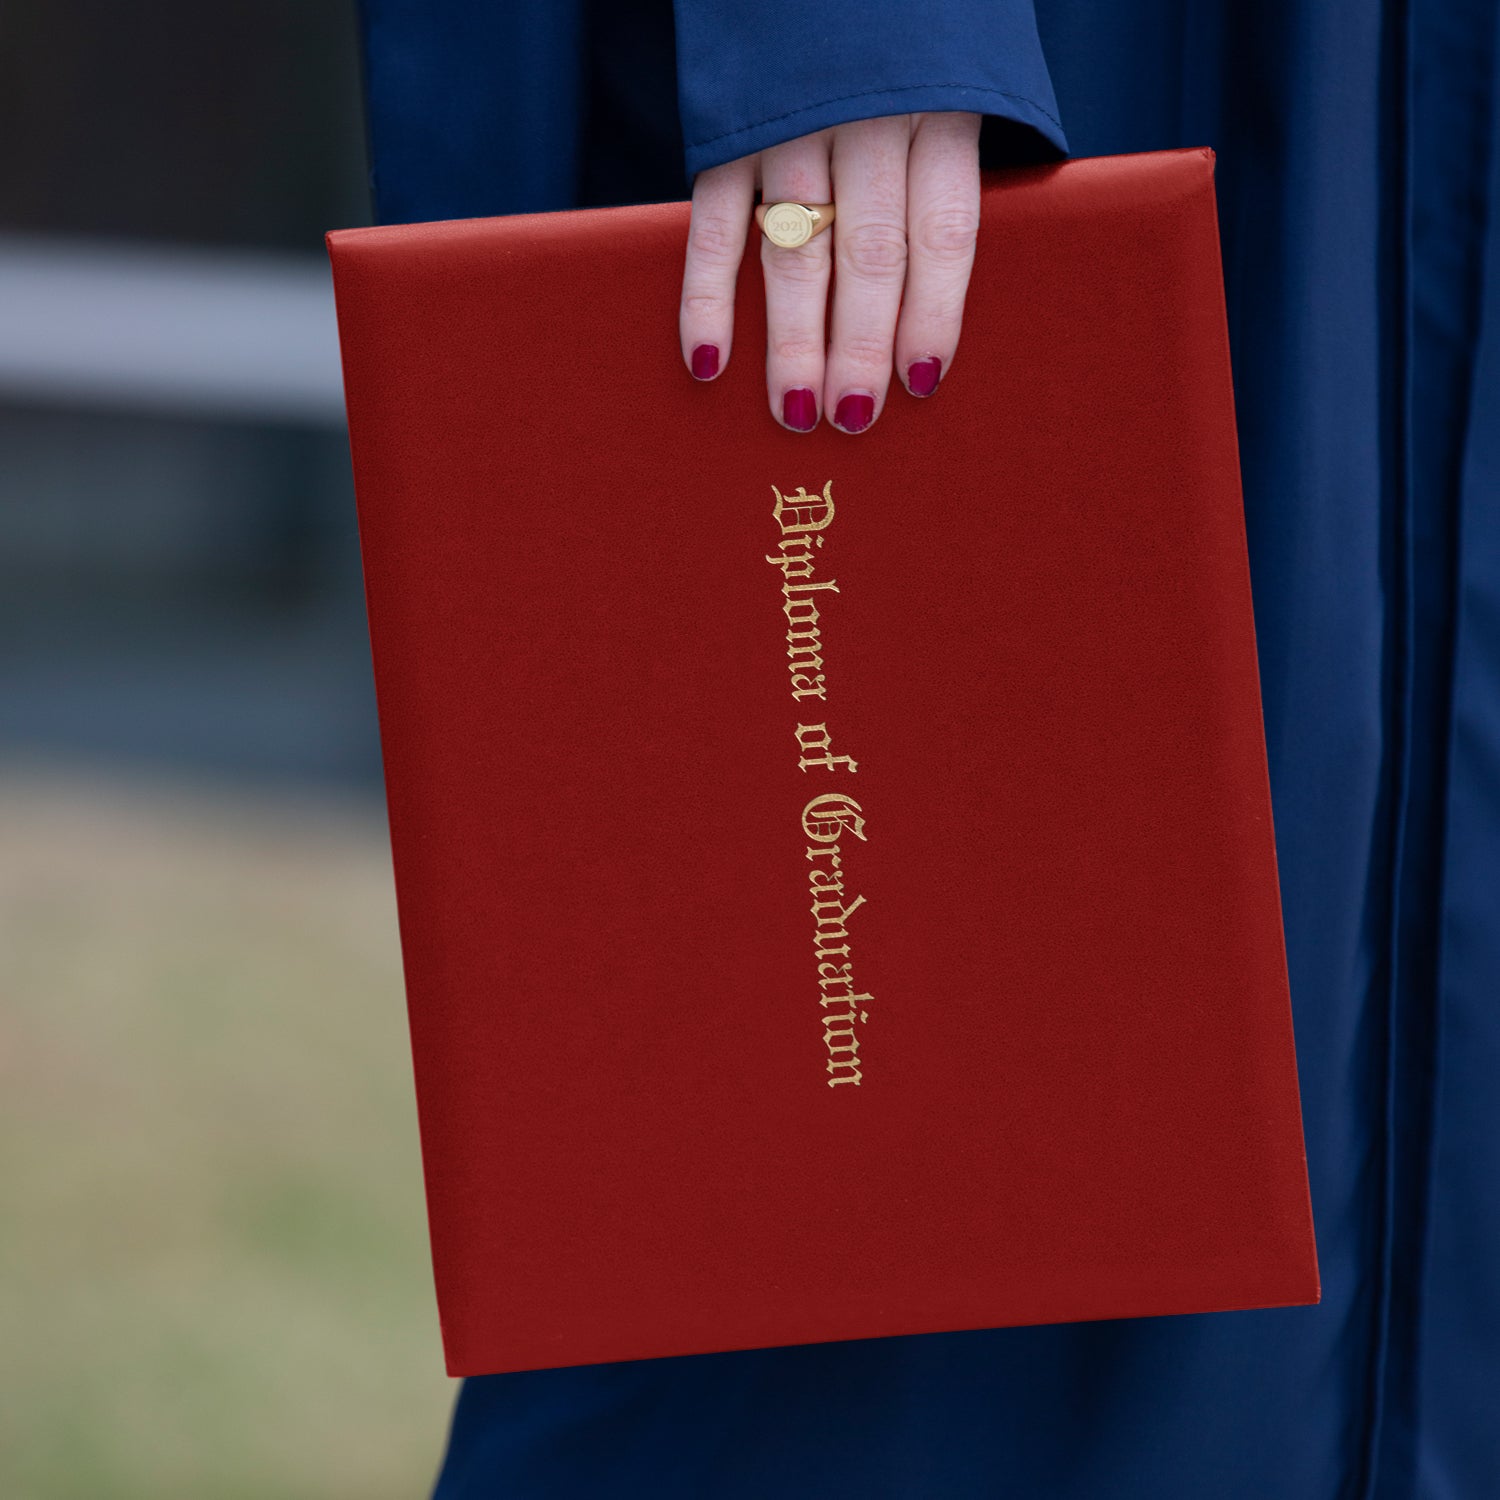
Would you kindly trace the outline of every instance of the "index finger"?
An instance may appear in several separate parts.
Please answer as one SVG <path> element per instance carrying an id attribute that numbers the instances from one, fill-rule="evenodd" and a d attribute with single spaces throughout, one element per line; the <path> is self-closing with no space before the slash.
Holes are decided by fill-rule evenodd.
<path id="1" fill-rule="evenodd" d="M 981 116 L 973 113 L 930 113 L 918 118 L 908 157 L 908 225 L 909 259 L 904 296 L 896 338 L 896 364 L 910 393 L 919 396 L 930 396 L 951 364 L 958 344 L 963 310 L 975 254 L 980 206 L 980 181 L 978 147 Z"/>

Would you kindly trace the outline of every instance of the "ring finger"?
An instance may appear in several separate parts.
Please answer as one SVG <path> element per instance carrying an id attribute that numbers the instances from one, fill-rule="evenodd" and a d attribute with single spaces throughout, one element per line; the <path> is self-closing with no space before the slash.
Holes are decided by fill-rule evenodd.
<path id="1" fill-rule="evenodd" d="M 783 425 L 794 431 L 809 431 L 817 425 L 825 370 L 825 322 L 831 258 L 828 232 L 796 248 L 778 247 L 760 235 L 765 288 L 767 325 L 767 387 L 772 412 Z M 830 131 L 821 131 L 765 150 L 761 159 L 763 202 L 789 200 L 821 204 L 830 200 Z"/>

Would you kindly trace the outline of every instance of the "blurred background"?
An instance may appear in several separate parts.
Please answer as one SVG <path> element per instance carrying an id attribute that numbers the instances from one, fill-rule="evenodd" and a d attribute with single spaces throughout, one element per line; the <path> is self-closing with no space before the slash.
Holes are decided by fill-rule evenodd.
<path id="1" fill-rule="evenodd" d="M 322 232 L 368 221 L 353 0 L 9 0 L 0 11 L 0 1497 L 9 1500 L 420 1496 L 431 1483 L 451 1403 L 433 1303 L 336 338 Z"/>

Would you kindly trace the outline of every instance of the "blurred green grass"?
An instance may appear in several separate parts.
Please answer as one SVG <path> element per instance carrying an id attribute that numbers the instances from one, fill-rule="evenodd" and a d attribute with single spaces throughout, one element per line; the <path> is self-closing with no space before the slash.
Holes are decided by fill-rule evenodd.
<path id="1" fill-rule="evenodd" d="M 422 1496 L 431 1485 L 454 1389 L 443 1373 L 427 1245 L 394 905 L 384 827 L 377 810 L 360 803 L 122 783 L 13 768 L 0 771 L 0 1496 L 7 1500 L 299 1500 Z"/>

